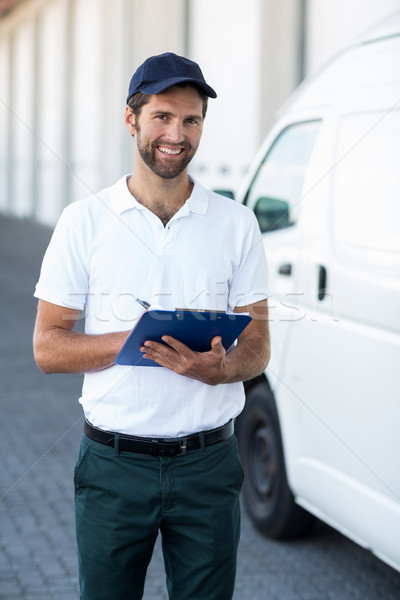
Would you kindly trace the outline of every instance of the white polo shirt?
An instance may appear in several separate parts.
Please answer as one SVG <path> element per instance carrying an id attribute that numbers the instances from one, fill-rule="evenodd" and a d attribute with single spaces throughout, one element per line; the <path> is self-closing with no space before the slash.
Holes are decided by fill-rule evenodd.
<path id="1" fill-rule="evenodd" d="M 253 303 L 267 298 L 266 262 L 259 228 L 253 213 L 245 207 L 207 190 L 196 182 L 191 196 L 165 227 L 158 217 L 134 199 L 127 187 L 127 175 L 113 186 L 67 207 L 59 220 L 44 258 L 35 296 L 48 302 L 85 311 L 85 333 L 98 334 L 132 329 L 143 310 L 135 300 L 136 296 L 166 309 L 180 308 L 233 311 L 234 307 Z M 244 406 L 243 383 L 236 383 L 211 386 L 177 374 L 163 367 L 130 367 L 115 365 L 101 371 L 85 374 L 81 402 L 87 419 L 99 428 L 140 436 L 175 437 L 220 426 L 239 414 Z"/>

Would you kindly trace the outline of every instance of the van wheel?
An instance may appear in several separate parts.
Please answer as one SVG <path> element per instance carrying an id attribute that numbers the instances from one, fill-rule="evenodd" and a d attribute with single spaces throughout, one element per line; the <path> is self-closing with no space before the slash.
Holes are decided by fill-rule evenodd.
<path id="1" fill-rule="evenodd" d="M 314 519 L 311 515 L 295 503 L 287 481 L 279 423 L 275 403 L 272 392 L 267 382 L 255 384 L 248 392 L 245 407 L 237 422 L 237 429 L 240 457 L 245 475 L 243 486 L 243 498 L 246 510 L 254 526 L 265 535 L 276 539 L 293 537 L 305 534 L 310 530 Z"/>

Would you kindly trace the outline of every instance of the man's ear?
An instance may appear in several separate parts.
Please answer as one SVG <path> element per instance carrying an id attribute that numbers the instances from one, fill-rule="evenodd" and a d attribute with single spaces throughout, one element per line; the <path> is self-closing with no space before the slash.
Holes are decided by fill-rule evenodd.
<path id="1" fill-rule="evenodd" d="M 126 127 L 131 135 L 134 136 L 136 133 L 136 117 L 129 106 L 126 106 L 125 110 L 124 121 Z"/>

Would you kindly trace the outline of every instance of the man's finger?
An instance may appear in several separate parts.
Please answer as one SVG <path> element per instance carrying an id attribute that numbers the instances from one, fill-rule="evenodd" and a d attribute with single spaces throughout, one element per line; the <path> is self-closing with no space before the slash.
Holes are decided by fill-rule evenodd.
<path id="1" fill-rule="evenodd" d="M 183 354 L 186 352 L 190 351 L 190 350 L 185 344 L 174 338 L 169 336 L 163 336 L 162 339 L 166 344 L 178 352 L 178 353 Z"/>
<path id="2" fill-rule="evenodd" d="M 211 347 L 214 348 L 220 344 L 221 346 L 222 344 L 222 338 L 219 336 L 217 336 L 213 338 L 211 342 Z"/>
<path id="3" fill-rule="evenodd" d="M 220 353 L 223 354 L 225 353 L 225 349 L 222 344 L 222 338 L 219 336 L 217 336 L 213 338 L 211 342 L 211 349 Z"/>

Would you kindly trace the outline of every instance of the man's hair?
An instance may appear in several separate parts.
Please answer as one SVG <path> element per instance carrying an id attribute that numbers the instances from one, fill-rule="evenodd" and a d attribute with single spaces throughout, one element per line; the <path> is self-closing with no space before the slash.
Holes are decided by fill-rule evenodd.
<path id="1" fill-rule="evenodd" d="M 136 92 L 129 100 L 128 105 L 131 109 L 134 115 L 137 117 L 140 115 L 141 110 L 144 105 L 148 103 L 150 99 L 150 95 L 142 92 Z M 176 84 L 180 88 L 192 87 L 197 91 L 201 98 L 203 102 L 202 117 L 205 118 L 207 110 L 208 104 L 208 97 L 201 88 L 194 84 L 184 82 Z"/>

